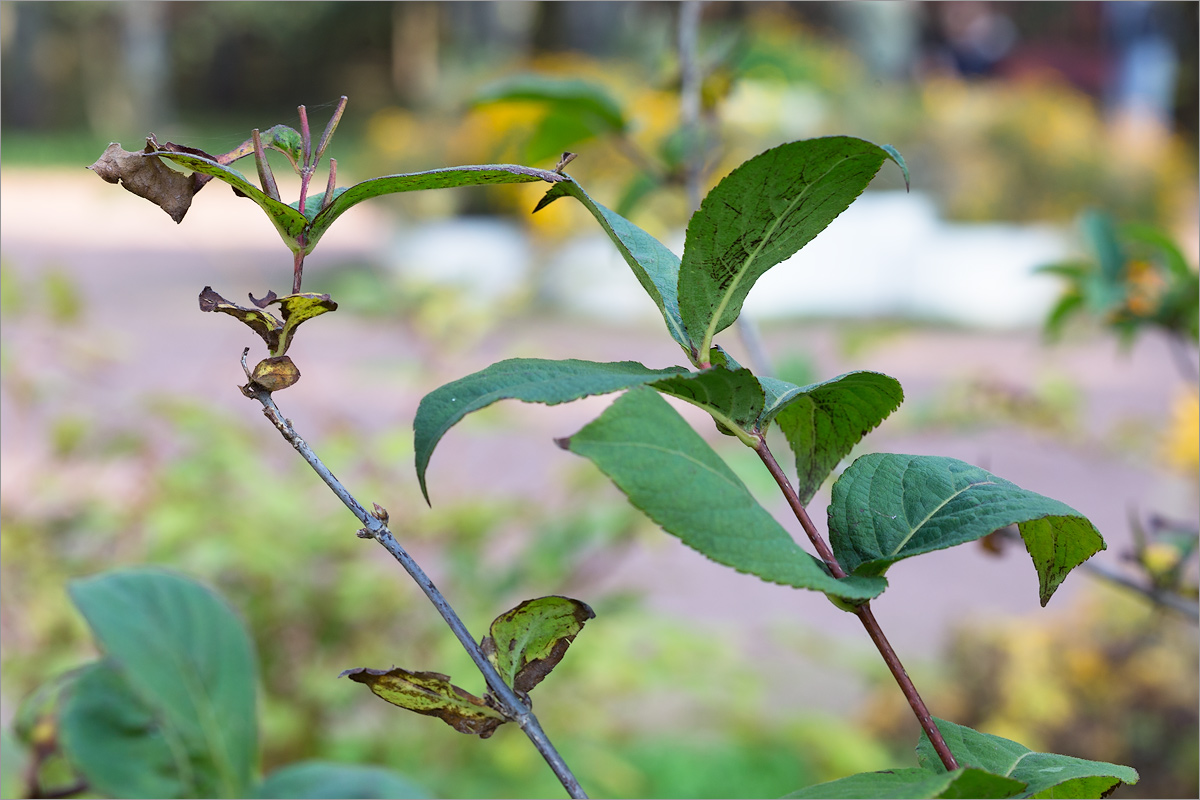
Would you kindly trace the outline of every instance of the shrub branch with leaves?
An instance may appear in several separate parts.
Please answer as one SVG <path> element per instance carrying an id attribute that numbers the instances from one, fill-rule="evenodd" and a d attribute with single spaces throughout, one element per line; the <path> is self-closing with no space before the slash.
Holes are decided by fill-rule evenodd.
<path id="1" fill-rule="evenodd" d="M 221 157 L 149 138 L 144 152 L 130 153 L 113 144 L 93 169 L 182 219 L 194 193 L 214 176 L 264 209 L 293 255 L 293 292 L 237 306 L 205 286 L 199 307 L 235 316 L 263 339 L 268 355 L 252 370 L 241 357 L 248 381 L 241 391 L 261 404 L 265 415 L 363 524 L 357 535 L 381 543 L 422 588 L 483 674 L 489 690 L 479 698 L 437 672 L 356 668 L 342 673 L 394 705 L 441 719 L 461 732 L 487 737 L 504 722 L 517 721 L 572 797 L 586 796 L 532 713 L 528 694 L 558 663 L 593 611 L 579 600 L 554 596 L 529 600 L 497 616 L 487 636 L 477 643 L 440 592 L 392 534 L 384 508 L 369 512 L 329 471 L 278 408 L 272 395 L 300 378 L 286 352 L 300 323 L 338 307 L 327 295 L 301 294 L 303 260 L 336 218 L 357 202 L 388 193 L 462 186 L 543 181 L 551 186 L 535 210 L 570 195 L 597 220 L 658 309 L 690 366 L 648 367 L 636 362 L 509 359 L 440 387 L 422 398 L 414 422 L 416 476 L 428 502 L 427 468 L 438 442 L 463 417 L 505 398 L 552 405 L 597 395 L 623 392 L 599 417 L 557 445 L 592 462 L 651 520 L 706 557 L 766 581 L 818 592 L 861 621 L 922 726 L 917 767 L 857 775 L 797 792 L 796 797 L 1102 796 L 1139 777 L 1128 767 L 1044 753 L 932 717 L 872 612 L 871 601 L 885 592 L 892 563 L 1016 527 L 1033 561 L 1044 606 L 1069 572 L 1106 546 L 1097 529 L 1076 510 L 953 458 L 876 453 L 858 458 L 834 481 L 825 538 L 804 507 L 857 443 L 901 405 L 904 393 L 897 380 L 877 372 L 854 372 L 802 387 L 755 373 L 735 361 L 715 339 L 736 320 L 756 279 L 800 250 L 852 203 L 888 161 L 909 173 L 895 149 L 844 136 L 792 142 L 768 150 L 731 171 L 708 193 L 688 224 L 682 258 L 622 216 L 595 202 L 563 169 L 545 170 L 506 164 L 474 165 L 383 177 L 337 189 L 335 161 L 325 193 L 307 196 L 311 179 L 346 105 L 343 97 L 315 150 L 302 106 L 300 131 L 278 125 Z M 695 405 L 711 416 L 718 431 L 753 449 L 780 489 L 818 555 L 810 555 L 761 505 L 712 448 L 662 396 Z M 94 712 L 88 729 L 61 738 L 69 760 L 97 791 L 117 794 L 115 785 L 96 780 L 80 750 L 107 725 L 120 725 L 132 697 L 105 694 L 121 677 L 142 697 L 137 681 L 117 663 L 93 697 L 113 698 Z M 265 156 L 265 148 L 283 151 L 301 177 L 300 199 L 289 206 L 281 200 Z M 253 740 L 245 740 L 231 762 L 242 765 L 210 793 L 230 796 L 251 786 Z M 767 444 L 767 432 L 777 424 L 792 452 L 797 481 L 793 485 Z M 238 158 L 254 154 L 261 190 L 230 166 Z M 83 702 L 77 679 L 67 710 Z M 76 596 L 90 622 L 88 598 Z M 187 177 L 162 162 L 192 170 Z M 282 320 L 265 309 L 278 304 Z"/>

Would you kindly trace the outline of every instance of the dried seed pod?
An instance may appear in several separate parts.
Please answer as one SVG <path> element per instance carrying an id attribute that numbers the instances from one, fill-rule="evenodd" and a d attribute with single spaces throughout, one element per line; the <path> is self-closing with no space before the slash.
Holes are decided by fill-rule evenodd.
<path id="1" fill-rule="evenodd" d="M 269 357 L 259 362 L 254 369 L 252 375 L 252 382 L 268 391 L 272 392 L 287 388 L 296 383 L 300 377 L 300 372 L 288 355 Z"/>

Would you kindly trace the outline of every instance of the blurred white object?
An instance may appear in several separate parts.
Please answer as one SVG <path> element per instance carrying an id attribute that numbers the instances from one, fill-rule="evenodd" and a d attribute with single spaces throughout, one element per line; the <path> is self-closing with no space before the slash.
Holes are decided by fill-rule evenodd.
<path id="1" fill-rule="evenodd" d="M 532 254 L 528 238 L 518 225 L 504 220 L 481 217 L 460 217 L 438 221 L 424 222 L 418 226 L 401 228 L 388 255 L 389 264 L 402 278 L 419 283 L 456 287 L 473 299 L 486 302 L 508 298 L 523 290 L 529 277 Z"/>
<path id="2" fill-rule="evenodd" d="M 1033 274 L 1036 267 L 1062 259 L 1070 253 L 1069 238 L 1057 228 L 1041 225 L 951 223 L 940 220 L 933 202 L 926 195 L 897 192 L 867 192 L 794 257 L 768 271 L 753 287 L 743 308 L 754 318 L 835 317 L 854 318 L 881 317 L 912 318 L 994 329 L 1037 326 L 1059 295 L 1060 287 L 1055 278 Z M 602 234 L 577 238 L 552 255 L 541 289 L 542 295 L 572 311 L 618 320 L 654 316 L 658 313 L 614 248 Z M 677 254 L 682 251 L 682 233 L 666 243 Z"/>

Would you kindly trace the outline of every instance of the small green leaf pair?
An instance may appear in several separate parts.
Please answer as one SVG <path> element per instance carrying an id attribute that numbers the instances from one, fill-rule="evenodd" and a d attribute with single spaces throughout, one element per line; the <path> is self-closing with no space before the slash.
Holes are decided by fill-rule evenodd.
<path id="1" fill-rule="evenodd" d="M 785 796 L 789 798 L 1009 798 L 1049 797 L 1060 798 L 1106 797 L 1122 784 L 1137 784 L 1140 775 L 1132 768 L 1104 762 L 1090 761 L 1062 755 L 1035 752 L 1013 741 L 939 719 L 934 722 L 962 767 L 948 772 L 942 765 L 927 737 L 923 735 L 917 747 L 919 767 L 858 774 L 830 782 L 811 786 Z"/>
<path id="2" fill-rule="evenodd" d="M 252 645 L 236 613 L 211 590 L 178 575 L 153 568 L 103 574 L 70 583 L 69 592 L 99 643 L 103 658 L 65 676 L 55 717 L 59 743 L 67 759 L 94 795 L 131 798 L 246 797 L 421 797 L 424 791 L 387 770 L 319 762 L 292 764 L 259 779 L 256 707 L 257 665 Z"/>
<path id="3" fill-rule="evenodd" d="M 551 596 L 527 601 L 500 615 L 492 623 L 489 634 L 481 641 L 481 649 L 506 684 L 528 701 L 528 693 L 560 662 L 574 638 L 594 613 L 585 603 L 565 597 Z M 399 668 L 387 670 L 356 668 L 344 671 L 341 676 L 366 685 L 378 696 L 393 704 L 420 714 L 438 717 L 459 732 L 489 738 L 500 725 L 510 720 L 490 691 L 481 698 L 451 683 L 448 676 L 434 672 L 413 672 Z"/>

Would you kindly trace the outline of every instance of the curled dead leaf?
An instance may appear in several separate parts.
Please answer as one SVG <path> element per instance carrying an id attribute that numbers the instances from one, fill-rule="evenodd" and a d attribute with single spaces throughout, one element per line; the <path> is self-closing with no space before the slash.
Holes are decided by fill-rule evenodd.
<path id="1" fill-rule="evenodd" d="M 158 205 L 177 223 L 181 222 L 190 207 L 195 190 L 193 177 L 179 172 L 167 166 L 157 157 L 150 155 L 157 147 L 148 140 L 147 151 L 143 153 L 126 151 L 117 143 L 112 143 L 95 163 L 88 167 L 107 182 L 121 185 L 125 189 Z"/>

